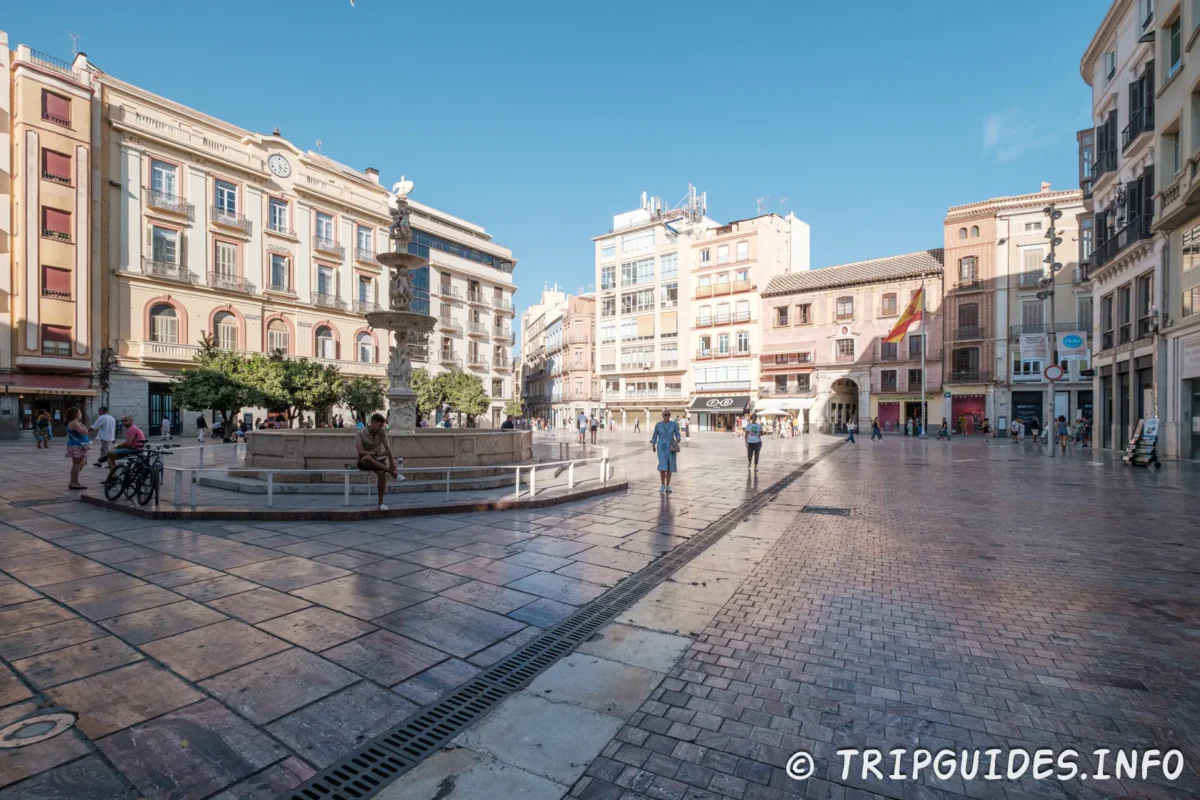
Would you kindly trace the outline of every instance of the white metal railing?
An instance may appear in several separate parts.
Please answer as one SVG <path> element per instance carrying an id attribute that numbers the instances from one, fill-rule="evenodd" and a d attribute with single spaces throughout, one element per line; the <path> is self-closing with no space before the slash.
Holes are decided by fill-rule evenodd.
<path id="1" fill-rule="evenodd" d="M 439 474 L 445 477 L 435 480 L 406 481 L 406 485 L 413 486 L 444 487 L 448 497 L 453 485 L 478 481 L 482 477 L 452 478 L 454 474 L 470 472 L 477 473 L 498 473 L 513 469 L 514 499 L 522 497 L 522 473 L 525 473 L 528 497 L 537 495 L 537 474 L 539 470 L 554 469 L 553 479 L 566 472 L 567 476 L 566 485 L 569 490 L 589 479 L 576 477 L 577 466 L 593 463 L 600 465 L 597 479 L 603 486 L 609 483 L 611 465 L 608 448 L 603 446 L 601 456 L 520 465 L 445 467 L 420 467 L 398 470 L 402 474 Z M 201 473 L 218 473 L 227 476 L 232 469 L 242 472 L 253 472 L 266 475 L 267 507 L 274 507 L 275 475 L 342 475 L 343 506 L 350 506 L 351 475 L 362 475 L 368 495 L 374 490 L 375 474 L 357 469 L 273 469 L 241 465 L 234 467 L 211 468 L 199 467 L 179 467 L 164 465 L 164 471 L 173 472 L 174 506 L 184 506 L 184 485 L 189 486 L 187 503 L 193 511 L 197 508 L 197 489 Z"/>

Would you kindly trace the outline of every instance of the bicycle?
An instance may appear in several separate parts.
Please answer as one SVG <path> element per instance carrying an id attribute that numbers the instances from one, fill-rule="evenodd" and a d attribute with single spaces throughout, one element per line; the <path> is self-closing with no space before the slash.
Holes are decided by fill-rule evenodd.
<path id="1" fill-rule="evenodd" d="M 158 448 L 146 447 L 141 452 L 120 461 L 117 466 L 106 478 L 104 484 L 104 493 L 107 500 L 115 502 L 123 496 L 144 506 L 152 499 L 157 500 L 159 488 L 162 482 L 163 468 L 162 459 L 174 445 L 164 445 Z"/>

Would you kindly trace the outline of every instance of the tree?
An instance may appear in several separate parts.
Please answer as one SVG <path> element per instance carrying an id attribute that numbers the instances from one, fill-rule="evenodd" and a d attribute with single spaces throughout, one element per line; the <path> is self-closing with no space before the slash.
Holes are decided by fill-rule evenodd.
<path id="1" fill-rule="evenodd" d="M 422 368 L 417 368 L 412 371 L 411 387 L 417 395 L 417 408 L 419 417 L 424 418 L 442 406 L 447 400 L 445 382 L 431 378 L 426 370 Z"/>
<path id="2" fill-rule="evenodd" d="M 182 373 L 171 382 L 172 397 L 180 407 L 196 411 L 215 410 L 221 415 L 225 440 L 229 442 L 232 432 L 232 422 L 242 407 L 260 404 L 260 396 L 251 382 L 246 359 L 238 354 L 220 348 L 212 335 L 202 334 L 200 350 L 195 357 L 196 368 Z"/>
<path id="3" fill-rule="evenodd" d="M 486 412 L 490 404 L 490 399 L 484 389 L 483 383 L 478 377 L 466 373 L 460 370 L 454 370 L 437 377 L 446 381 L 446 391 L 450 405 L 456 410 L 467 415 L 469 426 L 473 424 L 474 418 Z"/>
<path id="4" fill-rule="evenodd" d="M 507 416 L 511 416 L 515 418 L 522 418 L 525 414 L 524 404 L 520 399 L 515 397 L 508 400 L 504 406 L 503 413 Z"/>
<path id="5" fill-rule="evenodd" d="M 291 406 L 299 413 L 306 411 L 322 411 L 336 404 L 341 398 L 342 377 L 335 366 L 322 364 L 303 358 L 287 361 L 286 386 Z"/>
<path id="6" fill-rule="evenodd" d="M 384 408 L 386 400 L 383 386 L 377 380 L 363 376 L 356 376 L 345 381 L 342 385 L 340 398 L 342 403 L 351 409 L 356 418 L 361 419 L 365 422 L 372 413 Z"/>

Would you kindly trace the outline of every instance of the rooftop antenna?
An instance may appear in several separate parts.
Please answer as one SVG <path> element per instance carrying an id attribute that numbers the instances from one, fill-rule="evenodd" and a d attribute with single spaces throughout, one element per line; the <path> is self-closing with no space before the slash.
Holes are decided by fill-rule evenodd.
<path id="1" fill-rule="evenodd" d="M 71 38 L 73 43 L 72 45 L 73 57 L 78 54 L 78 45 L 79 35 L 70 31 L 66 31 L 67 35 Z"/>
<path id="2" fill-rule="evenodd" d="M 779 205 L 781 212 L 785 206 L 787 199 L 786 197 L 779 199 Z"/>
<path id="3" fill-rule="evenodd" d="M 764 196 L 757 199 L 756 203 L 757 207 L 757 214 L 761 215 L 765 213 L 769 205 L 770 196 Z"/>
<path id="4" fill-rule="evenodd" d="M 316 139 L 315 142 L 318 152 L 318 154 L 321 154 L 321 148 L 323 144 L 322 140 L 320 139 Z"/>

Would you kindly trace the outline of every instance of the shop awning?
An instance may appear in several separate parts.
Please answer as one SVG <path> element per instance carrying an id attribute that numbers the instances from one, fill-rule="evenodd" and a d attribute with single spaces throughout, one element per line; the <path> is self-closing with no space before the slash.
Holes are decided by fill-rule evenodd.
<path id="1" fill-rule="evenodd" d="M 0 386 L 0 393 L 28 395 L 54 395 L 71 396 L 92 397 L 98 394 L 97 390 L 82 388 L 38 387 L 16 386 L 6 385 L 8 386 Z"/>
<path id="2" fill-rule="evenodd" d="M 698 397 L 693 400 L 690 410 L 697 411 L 738 414 L 743 413 L 750 402 L 750 396 L 717 396 L 715 397 Z"/>

